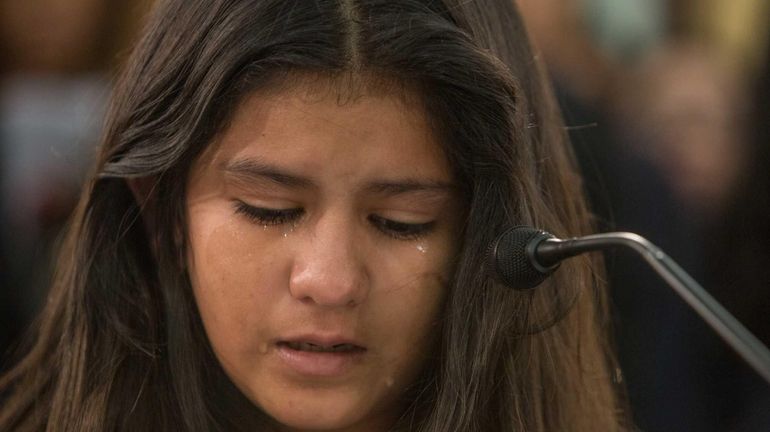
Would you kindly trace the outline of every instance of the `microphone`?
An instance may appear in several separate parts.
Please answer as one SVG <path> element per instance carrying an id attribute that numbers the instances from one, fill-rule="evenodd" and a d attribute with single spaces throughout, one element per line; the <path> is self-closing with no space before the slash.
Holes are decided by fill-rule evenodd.
<path id="1" fill-rule="evenodd" d="M 489 263 L 495 277 L 506 286 L 518 290 L 529 290 L 539 285 L 558 268 L 559 262 L 550 262 L 545 266 L 538 257 L 538 250 L 545 240 L 556 239 L 552 234 L 526 226 L 516 226 L 499 235 L 490 248 Z"/>
<path id="2" fill-rule="evenodd" d="M 600 251 L 619 246 L 627 247 L 639 253 L 647 262 L 708 325 L 770 384 L 770 351 L 762 343 L 674 261 L 655 245 L 637 234 L 625 232 L 613 232 L 566 239 L 559 239 L 547 232 L 526 226 L 515 226 L 502 233 L 491 245 L 487 266 L 492 269 L 493 277 L 506 286 L 518 290 L 532 290 L 556 271 L 562 260 L 587 252 Z"/>

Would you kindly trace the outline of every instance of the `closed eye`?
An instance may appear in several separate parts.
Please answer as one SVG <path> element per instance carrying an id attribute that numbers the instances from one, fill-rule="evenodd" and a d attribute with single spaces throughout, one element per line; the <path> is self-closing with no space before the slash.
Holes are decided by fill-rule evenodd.
<path id="1" fill-rule="evenodd" d="M 285 223 L 296 222 L 304 213 L 304 209 L 300 208 L 278 209 L 255 207 L 247 204 L 237 199 L 234 204 L 236 214 L 240 214 L 245 216 L 253 222 L 264 226 L 273 225 L 280 225 Z"/>
<path id="2" fill-rule="evenodd" d="M 392 238 L 400 240 L 413 240 L 418 239 L 430 233 L 435 226 L 435 221 L 423 223 L 408 223 L 396 221 L 376 215 L 370 215 L 368 218 L 369 222 L 379 231 Z"/>
<path id="3" fill-rule="evenodd" d="M 254 223 L 265 226 L 270 226 L 296 222 L 303 216 L 305 212 L 303 208 L 276 209 L 253 206 L 237 199 L 234 204 L 236 213 L 244 216 Z M 400 240 L 412 240 L 420 238 L 431 232 L 435 226 L 435 221 L 420 223 L 409 223 L 397 221 L 376 215 L 370 215 L 367 219 L 378 231 L 392 238 Z"/>

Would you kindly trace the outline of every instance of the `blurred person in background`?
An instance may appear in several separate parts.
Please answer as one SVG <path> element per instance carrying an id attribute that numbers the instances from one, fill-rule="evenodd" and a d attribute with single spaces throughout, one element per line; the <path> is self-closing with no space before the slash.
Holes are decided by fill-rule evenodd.
<path id="1" fill-rule="evenodd" d="M 720 287 L 711 268 L 725 268 L 712 260 L 713 252 L 723 247 L 717 230 L 728 223 L 726 215 L 746 171 L 748 152 L 748 97 L 741 76 L 718 62 L 713 51 L 708 47 L 672 40 L 647 56 L 628 78 L 632 85 L 625 91 L 619 120 L 627 134 L 623 142 L 624 149 L 631 157 L 648 163 L 664 186 L 665 198 L 648 197 L 637 219 L 639 229 L 651 228 L 643 220 L 658 217 L 658 226 L 668 228 L 663 232 L 674 246 L 670 251 L 706 289 L 719 298 Z M 729 349 L 682 301 L 669 293 L 662 297 L 650 286 L 640 286 L 631 281 L 621 286 L 619 280 L 617 301 L 621 311 L 620 321 L 633 317 L 641 321 L 627 323 L 630 333 L 640 339 L 635 342 L 621 341 L 630 370 L 629 386 L 636 389 L 640 413 L 649 417 L 656 430 L 663 430 L 667 425 L 676 424 L 688 430 L 723 430 L 726 419 L 735 415 L 735 402 L 741 389 L 724 389 L 720 383 L 730 371 L 746 367 L 736 358 L 726 362 L 724 358 Z M 639 310 L 637 305 L 656 302 L 661 305 Z M 643 177 L 629 180 L 644 183 L 650 180 Z M 746 316 L 739 311 L 732 310 L 741 320 Z M 629 276 L 638 271 L 629 266 Z M 621 209 L 620 214 L 632 217 Z M 619 292 L 631 288 L 632 292 Z"/>
<path id="2" fill-rule="evenodd" d="M 74 205 L 85 170 L 91 161 L 109 91 L 109 71 L 119 59 L 117 53 L 130 37 L 146 2 L 91 0 L 38 0 L 34 1 L 0 1 L 0 219 L 3 223 L 0 235 L 0 282 L 2 286 L 0 296 L 0 353 L 5 353 L 38 309 L 49 279 L 50 255 L 55 238 Z"/>
<path id="3" fill-rule="evenodd" d="M 757 110 L 752 122 L 749 96 L 756 76 L 768 78 L 752 69 L 762 57 L 762 44 L 766 37 L 768 2 L 747 0 L 733 2 L 691 1 L 518 0 L 535 40 L 555 82 L 571 136 L 582 165 L 600 229 L 637 231 L 662 247 L 766 343 L 770 259 L 768 255 L 768 176 L 767 137 L 752 140 L 758 125 L 766 128 L 768 111 Z M 621 253 L 607 255 L 614 303 L 617 309 L 617 338 L 621 363 L 637 425 L 643 430 L 751 431 L 768 429 L 769 423 L 757 413 L 770 388 L 752 371 L 637 257 Z"/>
<path id="4" fill-rule="evenodd" d="M 628 150 L 650 162 L 658 169 L 689 216 L 690 223 L 706 226 L 720 219 L 746 172 L 749 143 L 748 105 L 749 101 L 745 82 L 740 75 L 720 65 L 708 47 L 684 43 L 670 42 L 648 58 L 634 73 L 633 86 L 628 88 L 624 95 L 625 124 L 636 131 L 633 135 L 645 137 L 642 141 L 629 142 Z"/>
<path id="5" fill-rule="evenodd" d="M 626 125 L 646 139 L 629 143 L 631 152 L 655 166 L 668 186 L 683 220 L 680 241 L 687 246 L 695 275 L 710 292 L 767 345 L 770 341 L 768 314 L 770 310 L 770 251 L 767 246 L 770 230 L 768 138 L 763 133 L 770 117 L 766 106 L 768 68 L 758 69 L 756 64 L 763 59 L 767 63 L 767 44 L 770 40 L 766 23 L 770 20 L 769 2 L 742 0 L 735 2 L 672 2 L 670 35 L 665 44 L 646 57 L 634 73 L 632 90 L 626 93 Z M 681 343 L 656 356 L 678 359 L 679 365 L 667 367 L 670 373 L 690 388 L 691 411 L 686 411 L 693 421 L 702 420 L 697 430 L 722 430 L 749 431 L 770 429 L 767 406 L 770 388 L 688 310 L 673 322 L 686 329 Z M 662 411 L 650 412 L 650 416 L 682 417 L 682 411 L 662 406 L 662 393 L 648 392 L 648 401 Z M 665 388 L 666 382 L 658 382 L 657 388 Z"/>

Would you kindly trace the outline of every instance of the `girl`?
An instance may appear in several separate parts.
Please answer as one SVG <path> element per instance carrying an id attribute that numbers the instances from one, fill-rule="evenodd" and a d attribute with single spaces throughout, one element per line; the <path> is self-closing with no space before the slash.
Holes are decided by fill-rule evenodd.
<path id="1" fill-rule="evenodd" d="M 593 276 L 598 265 L 587 259 L 568 261 L 553 278 L 534 291 L 515 292 L 497 284 L 486 270 L 485 253 L 498 232 L 516 224 L 540 226 L 560 236 L 587 234 L 589 225 L 580 182 L 555 107 L 529 46 L 519 17 L 511 0 L 167 0 L 160 3 L 118 84 L 92 180 L 84 191 L 58 263 L 58 271 L 34 341 L 25 357 L 0 383 L 7 400 L 0 411 L 0 430 L 99 431 L 107 430 L 428 431 L 613 431 L 624 425 L 611 377 L 616 369 L 607 349 L 604 293 Z"/>

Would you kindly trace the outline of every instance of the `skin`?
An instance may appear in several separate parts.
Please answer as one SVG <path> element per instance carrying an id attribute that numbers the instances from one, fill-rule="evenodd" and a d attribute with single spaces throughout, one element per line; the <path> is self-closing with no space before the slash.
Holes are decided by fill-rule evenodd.
<path id="1" fill-rule="evenodd" d="M 448 163 L 430 130 L 423 107 L 408 95 L 367 88 L 347 95 L 319 82 L 250 95 L 237 109 L 228 127 L 193 166 L 187 190 L 188 268 L 197 304 L 210 342 L 228 377 L 252 402 L 275 420 L 277 430 L 382 431 L 393 425 L 404 407 L 401 398 L 425 366 L 440 325 L 439 315 L 456 248 L 459 206 Z M 346 335 L 367 350 L 343 373 L 332 376 L 308 376 L 288 367 L 279 354 L 277 342 L 297 333 Z M 244 213 L 242 203 L 254 208 L 285 210 L 292 217 L 257 219 Z"/>

